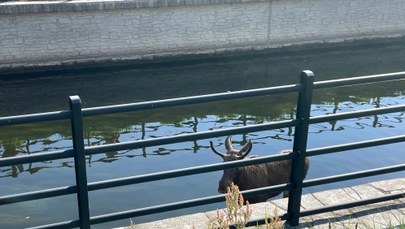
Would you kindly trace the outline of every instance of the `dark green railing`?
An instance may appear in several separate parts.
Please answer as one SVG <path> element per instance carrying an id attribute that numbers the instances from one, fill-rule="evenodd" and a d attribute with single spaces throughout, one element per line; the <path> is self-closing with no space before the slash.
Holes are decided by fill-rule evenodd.
<path id="1" fill-rule="evenodd" d="M 0 205 L 22 202 L 72 194 L 77 194 L 79 219 L 40 226 L 33 228 L 89 228 L 93 225 L 123 219 L 213 203 L 223 201 L 225 195 L 218 195 L 154 206 L 95 216 L 90 216 L 88 192 L 91 191 L 178 177 L 221 170 L 229 168 L 289 159 L 293 159 L 292 175 L 289 183 L 255 189 L 241 192 L 246 196 L 260 195 L 264 193 L 289 190 L 288 211 L 280 217 L 286 220 L 291 225 L 298 225 L 300 217 L 356 206 L 404 197 L 405 193 L 394 194 L 381 197 L 308 210 L 300 211 L 302 189 L 306 187 L 400 171 L 405 171 L 405 164 L 401 164 L 375 169 L 303 181 L 304 158 L 319 155 L 400 142 L 405 141 L 405 135 L 312 149 L 307 149 L 308 126 L 313 124 L 357 117 L 405 111 L 405 104 L 395 106 L 321 116 L 310 117 L 310 109 L 313 90 L 316 89 L 405 79 L 405 72 L 314 82 L 314 74 L 310 71 L 302 71 L 300 83 L 291 85 L 188 97 L 110 106 L 97 107 L 82 109 L 80 98 L 76 96 L 70 96 L 70 110 L 26 115 L 4 117 L 0 118 L 0 126 L 5 126 L 55 120 L 70 119 L 73 145 L 72 149 L 14 157 L 0 159 L 0 167 L 51 160 L 67 158 L 74 158 L 75 163 L 76 185 L 55 188 L 4 196 L 0 196 Z M 133 111 L 227 100 L 268 95 L 272 95 L 293 92 L 298 93 L 297 114 L 295 119 L 247 126 L 199 132 L 187 134 L 96 146 L 85 147 L 83 133 L 83 117 Z M 100 153 L 169 144 L 223 136 L 276 129 L 290 127 L 295 127 L 293 153 L 287 154 L 259 157 L 254 159 L 213 164 L 121 178 L 88 183 L 86 173 L 85 156 Z M 248 223 L 254 225 L 266 222 L 262 220 Z"/>

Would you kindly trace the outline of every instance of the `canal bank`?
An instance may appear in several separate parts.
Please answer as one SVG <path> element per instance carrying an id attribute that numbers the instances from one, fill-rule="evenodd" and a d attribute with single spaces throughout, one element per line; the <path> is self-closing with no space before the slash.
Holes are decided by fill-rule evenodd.
<path id="1" fill-rule="evenodd" d="M 124 1 L 74 1 L 34 2 L 10 2 L 0 3 L 0 70 L 26 67 L 73 66 L 80 64 L 106 63 L 192 55 L 202 55 L 251 50 L 258 50 L 296 45 L 333 43 L 363 39 L 401 37 L 405 35 L 405 3 L 400 0 L 382 0 L 378 1 L 360 0 L 342 0 L 338 1 L 320 0 L 218 0 L 214 1 L 208 0 L 177 1 L 165 0 L 140 1 L 136 0 Z"/>
<path id="2" fill-rule="evenodd" d="M 303 217 L 300 220 L 300 225 L 296 228 L 398 228 L 405 225 L 405 196 L 400 199 L 388 201 L 367 205 L 326 213 Z M 353 201 L 367 199 L 397 193 L 405 192 L 405 178 L 400 178 L 375 182 L 349 187 L 318 192 L 307 194 L 302 196 L 301 207 L 301 211 L 306 210 L 319 208 Z M 131 227 L 123 227 L 120 229 L 147 229 L 151 228 L 160 229 L 175 229 L 208 228 L 209 220 L 217 215 L 217 210 L 208 212 L 189 215 L 135 225 Z M 255 204 L 251 205 L 253 212 L 250 220 L 260 219 L 266 215 L 272 215 L 275 210 L 280 214 L 285 214 L 288 198 L 272 200 L 264 203 Z M 222 208 L 220 212 L 225 211 Z"/>
<path id="3" fill-rule="evenodd" d="M 119 71 L 132 71 L 136 69 L 152 69 L 189 68 L 193 66 L 209 65 L 213 66 L 220 65 L 228 65 L 233 62 L 246 62 L 246 60 L 268 59 L 273 60 L 268 63 L 265 71 L 272 75 L 273 62 L 277 62 L 279 68 L 285 68 L 285 73 L 290 74 L 291 71 L 295 74 L 303 69 L 318 69 L 310 65 L 303 66 L 298 69 L 292 69 L 290 65 L 295 65 L 296 59 L 301 59 L 305 62 L 309 58 L 316 56 L 328 56 L 321 60 L 323 66 L 328 66 L 328 68 L 333 68 L 335 62 L 342 62 L 342 60 L 336 60 L 335 56 L 340 56 L 347 55 L 344 58 L 349 65 L 354 65 L 351 63 L 375 61 L 378 64 L 368 64 L 369 71 L 358 73 L 352 75 L 382 73 L 389 71 L 403 71 L 402 64 L 398 65 L 404 54 L 405 40 L 405 36 L 398 37 L 363 39 L 331 43 L 324 43 L 300 44 L 275 48 L 267 48 L 259 50 L 240 50 L 212 53 L 189 54 L 168 56 L 156 56 L 152 58 L 136 59 L 109 59 L 85 61 L 62 62 L 58 64 L 50 65 L 33 64 L 9 66 L 3 65 L 0 61 L 0 78 L 7 79 L 14 79 L 30 77 L 44 77 L 65 74 L 87 75 L 99 72 L 102 73 L 110 72 L 112 74 Z M 365 67 L 361 65 L 356 68 L 361 70 Z M 339 75 L 344 75 L 348 73 L 343 72 Z M 352 69 L 348 72 L 357 72 Z M 378 66 L 384 66 L 382 69 Z M 240 72 L 238 69 L 234 72 Z M 393 65 L 390 67 L 385 65 Z M 203 77 L 210 77 L 206 75 Z"/>

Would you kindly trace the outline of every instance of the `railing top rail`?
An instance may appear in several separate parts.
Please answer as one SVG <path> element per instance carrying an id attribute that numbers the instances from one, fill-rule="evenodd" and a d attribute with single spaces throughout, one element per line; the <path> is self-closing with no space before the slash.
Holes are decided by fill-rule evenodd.
<path id="1" fill-rule="evenodd" d="M 302 84 L 291 84 L 282 86 L 270 87 L 229 92 L 218 93 L 169 99 L 149 101 L 125 104 L 105 106 L 86 108 L 82 109 L 83 113 L 83 116 L 90 116 L 135 111 L 167 107 L 196 104 L 216 101 L 221 100 L 228 100 L 252 97 L 269 95 L 282 93 L 297 92 L 302 89 Z M 314 89 L 333 87 L 345 86 L 357 84 L 361 84 L 405 79 L 405 71 L 403 72 L 399 72 L 383 74 L 371 75 L 355 77 L 339 79 L 314 82 Z M 14 125 L 45 121 L 52 121 L 70 118 L 71 113 L 70 110 L 63 110 L 61 111 L 19 115 L 3 117 L 0 117 L 0 126 Z"/>
<path id="2" fill-rule="evenodd" d="M 334 87 L 346 86 L 358 84 L 363 84 L 380 82 L 385 81 L 401 80 L 405 79 L 405 71 L 401 72 L 397 72 L 384 74 L 379 74 L 363 76 L 360 76 L 348 78 L 344 78 L 331 80 L 321 81 L 314 82 L 314 89 L 316 89 Z"/>
<path id="3" fill-rule="evenodd" d="M 151 109 L 168 107 L 185 105 L 189 105 L 210 102 L 221 100 L 228 100 L 253 97 L 292 92 L 298 92 L 303 86 L 299 84 L 291 84 L 293 85 L 288 85 L 255 89 L 243 90 L 239 91 L 218 93 L 202 95 L 185 97 L 169 99 L 148 101 L 142 102 L 96 107 L 86 108 L 82 109 L 83 116 L 91 116 L 116 113 L 127 112 Z M 66 119 L 70 118 L 71 114 L 71 110 L 63 110 L 61 111 L 57 111 L 42 113 L 25 114 L 12 116 L 0 117 L 0 127 L 3 126 L 23 124 L 46 121 L 52 121 Z"/>
<path id="4" fill-rule="evenodd" d="M 302 87 L 302 85 L 298 84 L 264 88 L 245 90 L 210 94 L 169 99 L 149 101 L 118 105 L 103 106 L 88 108 L 83 108 L 83 116 L 90 116 L 108 114 L 121 112 L 125 112 L 142 110 L 160 108 L 176 106 L 189 105 L 210 102 L 237 99 L 261 96 L 284 93 L 294 92 L 298 92 Z"/>
<path id="5" fill-rule="evenodd" d="M 42 113 L 26 114 L 22 115 L 8 116 L 4 117 L 0 117 L 0 127 L 3 126 L 8 126 L 12 125 L 25 124 L 37 122 L 48 121 L 54 121 L 59 120 L 66 119 L 70 118 L 71 114 L 70 110 L 64 110 L 62 111 L 58 111 Z"/>

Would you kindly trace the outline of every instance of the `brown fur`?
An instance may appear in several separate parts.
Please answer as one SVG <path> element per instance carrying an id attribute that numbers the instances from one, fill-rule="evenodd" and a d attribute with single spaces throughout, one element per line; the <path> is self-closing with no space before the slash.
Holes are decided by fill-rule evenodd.
<path id="1" fill-rule="evenodd" d="M 239 186 L 240 191 L 263 187 L 276 185 L 290 182 L 291 170 L 291 160 L 282 160 L 284 161 L 279 161 L 247 166 L 229 169 L 225 169 L 222 177 L 219 183 L 218 191 L 222 193 L 226 193 L 228 187 L 233 183 Z M 227 154 L 222 154 L 214 149 L 211 142 L 211 146 L 216 154 L 220 155 L 224 160 L 224 162 L 228 161 L 243 160 L 249 153 L 252 146 L 251 142 L 248 143 L 239 151 L 234 150 L 230 145 L 230 137 L 228 137 L 226 141 Z M 278 192 L 246 198 L 251 203 L 263 202 L 272 197 L 279 195 L 282 192 Z M 304 177 L 306 176 L 310 163 L 309 159 L 305 158 L 304 173 Z M 290 153 L 290 151 L 284 151 L 281 153 Z"/>
<path id="2" fill-rule="evenodd" d="M 231 181 L 223 177 L 219 183 L 223 186 L 229 186 L 230 184 L 221 183 L 221 181 L 226 180 L 230 181 L 239 186 L 240 191 L 263 187 L 276 185 L 290 182 L 291 170 L 291 160 L 285 160 L 283 161 L 271 162 L 263 164 L 254 165 L 236 168 L 236 172 L 237 176 Z M 247 198 L 247 200 L 251 203 L 263 202 L 270 198 L 274 197 L 280 194 L 282 192 L 278 192 Z M 309 167 L 309 161 L 306 157 L 304 171 L 304 177 L 305 177 Z"/>

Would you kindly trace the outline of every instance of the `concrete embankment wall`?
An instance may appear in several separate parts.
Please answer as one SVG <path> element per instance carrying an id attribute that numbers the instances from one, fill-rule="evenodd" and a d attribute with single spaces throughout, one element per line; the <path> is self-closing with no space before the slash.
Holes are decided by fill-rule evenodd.
<path id="1" fill-rule="evenodd" d="M 16 68 L 23 66 L 61 65 L 65 64 L 88 63 L 117 60 L 129 60 L 193 54 L 206 54 L 238 50 L 260 49 L 298 44 L 333 42 L 367 38 L 405 36 L 405 1 L 401 0 L 192 0 L 139 0 L 111 1 L 75 1 L 57 1 L 53 3 L 32 2 L 28 3 L 0 3 L 0 69 Z"/>

